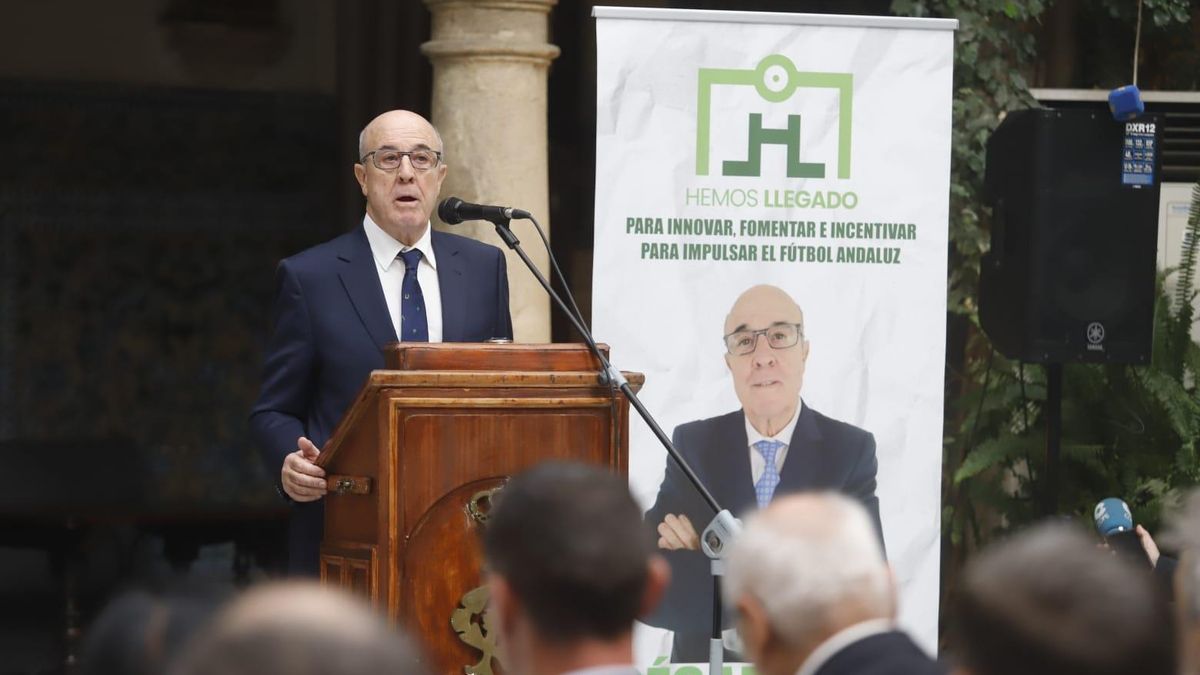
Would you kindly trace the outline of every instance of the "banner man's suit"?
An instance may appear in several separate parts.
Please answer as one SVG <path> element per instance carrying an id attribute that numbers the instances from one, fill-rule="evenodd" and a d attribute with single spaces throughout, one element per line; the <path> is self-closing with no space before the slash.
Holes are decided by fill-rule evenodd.
<path id="1" fill-rule="evenodd" d="M 774 492 L 775 497 L 804 490 L 835 490 L 860 499 L 881 532 L 876 484 L 877 462 L 874 436 L 864 429 L 830 418 L 803 404 L 791 440 L 788 458 L 780 473 L 780 481 Z M 744 412 L 739 411 L 678 426 L 673 435 L 673 443 L 719 503 L 740 518 L 758 507 L 747 452 L 748 443 Z M 712 614 L 712 579 L 709 559 L 698 550 L 659 551 L 667 558 L 672 570 L 671 581 L 659 609 L 645 622 L 675 631 L 673 662 L 706 662 Z M 645 514 L 646 523 L 657 524 L 668 514 L 685 514 L 700 532 L 715 516 L 673 460 L 668 460 L 665 476 L 653 507 Z"/>

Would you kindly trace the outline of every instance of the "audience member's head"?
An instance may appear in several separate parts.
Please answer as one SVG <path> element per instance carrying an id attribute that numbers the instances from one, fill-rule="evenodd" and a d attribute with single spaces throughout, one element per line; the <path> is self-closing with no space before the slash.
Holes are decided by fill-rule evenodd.
<path id="1" fill-rule="evenodd" d="M 420 654 L 408 640 L 362 601 L 339 590 L 306 581 L 265 585 L 248 591 L 218 615 L 208 630 L 193 641 L 178 662 L 174 675 L 331 675 L 424 674 Z"/>
<path id="2" fill-rule="evenodd" d="M 730 552 L 723 594 L 738 610 L 740 631 L 747 655 L 765 675 L 794 674 L 818 645 L 845 628 L 876 619 L 893 620 L 895 611 L 894 584 L 873 525 L 861 503 L 834 493 L 808 493 L 781 498 L 750 519 Z"/>
<path id="3" fill-rule="evenodd" d="M 1036 526 L 987 550 L 968 566 L 955 619 L 957 659 L 964 670 L 974 675 L 1021 673 L 1031 675 L 1102 675 L 1124 673 L 1164 674 L 1172 672 L 1174 663 L 1169 615 L 1149 576 L 1118 557 L 1099 551 L 1092 539 L 1065 523 Z"/>
<path id="4" fill-rule="evenodd" d="M 217 595 L 198 591 L 190 592 L 154 593 L 140 590 L 127 593 L 116 598 L 101 612 L 86 630 L 80 661 L 80 675 L 149 675 L 163 672 L 178 655 L 186 643 L 200 630 L 216 612 L 220 599 Z"/>
<path id="5" fill-rule="evenodd" d="M 602 469 L 575 464 L 545 463 L 513 478 L 498 496 L 484 532 L 484 547 L 493 613 L 509 672 L 529 673 L 562 672 L 578 668 L 632 662 L 632 629 L 634 620 L 656 605 L 669 575 L 665 562 L 654 554 L 653 543 L 645 533 L 641 511 L 623 478 Z"/>
<path id="6" fill-rule="evenodd" d="M 1172 518 L 1170 527 L 1163 540 L 1181 553 L 1175 573 L 1174 587 L 1175 613 L 1178 641 L 1179 672 L 1185 675 L 1200 675 L 1200 490 L 1195 490 L 1188 496 L 1183 510 Z"/>

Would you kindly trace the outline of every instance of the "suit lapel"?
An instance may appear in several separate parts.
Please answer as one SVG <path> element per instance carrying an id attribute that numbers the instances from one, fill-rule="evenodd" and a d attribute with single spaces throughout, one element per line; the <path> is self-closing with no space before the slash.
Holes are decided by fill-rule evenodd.
<path id="1" fill-rule="evenodd" d="M 820 484 L 820 478 L 825 472 L 824 462 L 825 454 L 822 450 L 822 436 L 816 422 L 816 414 L 806 405 L 802 405 L 800 415 L 789 444 L 787 456 L 780 474 L 780 482 L 776 489 L 776 494 L 784 494 Z"/>
<path id="2" fill-rule="evenodd" d="M 344 263 L 338 273 L 340 279 L 351 303 L 372 339 L 381 350 L 386 344 L 398 341 L 392 323 L 366 235 L 361 226 L 347 238 L 337 258 Z"/>
<path id="3" fill-rule="evenodd" d="M 718 497 L 723 507 L 738 515 L 757 507 L 750 465 L 748 439 L 746 434 L 744 410 L 728 417 L 729 423 L 722 425 L 716 447 L 720 449 L 718 455 L 721 459 L 718 465 L 718 469 L 710 479 L 710 490 L 714 486 L 728 486 L 729 492 Z"/>
<path id="4" fill-rule="evenodd" d="M 437 263 L 437 272 L 441 298 L 443 342 L 463 342 L 465 321 L 463 303 L 456 300 L 466 295 L 466 283 L 463 269 L 464 259 L 459 253 L 459 248 L 453 237 L 435 230 L 431 234 L 431 241 Z"/>

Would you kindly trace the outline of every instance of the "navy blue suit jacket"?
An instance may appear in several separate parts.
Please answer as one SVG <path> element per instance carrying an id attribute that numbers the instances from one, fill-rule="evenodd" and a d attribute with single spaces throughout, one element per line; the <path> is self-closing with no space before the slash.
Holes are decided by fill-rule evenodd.
<path id="1" fill-rule="evenodd" d="M 774 497 L 800 491 L 835 490 L 860 499 L 879 527 L 879 503 L 875 494 L 877 466 L 876 447 L 872 433 L 828 417 L 803 404 L 793 434 Z M 672 436 L 674 445 L 723 508 L 742 518 L 757 507 L 749 459 L 749 448 L 742 409 L 725 415 L 679 425 Z M 707 662 L 711 627 L 713 582 L 708 558 L 700 551 L 662 551 L 673 571 L 665 596 L 655 612 L 643 620 L 648 624 L 670 629 L 676 632 L 673 662 Z M 698 494 L 675 461 L 668 458 L 665 475 L 653 507 L 644 515 L 649 528 L 656 528 L 667 514 L 685 514 L 700 533 L 715 515 Z"/>
<path id="2" fill-rule="evenodd" d="M 947 670 L 927 655 L 907 634 L 896 630 L 869 636 L 848 645 L 834 654 L 816 670 L 816 675 L 942 675 Z"/>
<path id="3" fill-rule="evenodd" d="M 366 234 L 361 225 L 348 233 L 286 259 L 278 265 L 273 332 L 266 352 L 262 389 L 250 416 L 250 427 L 271 475 L 278 483 L 284 457 L 296 449 L 297 439 L 303 435 L 322 448 L 372 370 L 384 368 L 383 346 L 397 341 Z M 431 234 L 441 295 L 443 336 L 445 342 L 482 342 L 494 337 L 512 338 L 505 256 L 500 249 L 471 239 L 434 230 Z M 289 530 L 289 571 L 315 575 L 323 523 L 323 501 L 294 504 Z"/>

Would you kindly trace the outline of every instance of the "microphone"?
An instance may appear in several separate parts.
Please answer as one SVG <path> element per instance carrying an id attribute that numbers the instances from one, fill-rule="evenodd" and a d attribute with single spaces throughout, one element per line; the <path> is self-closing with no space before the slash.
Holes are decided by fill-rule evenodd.
<path id="1" fill-rule="evenodd" d="M 1095 506 L 1093 514 L 1096 530 L 1115 553 L 1139 565 L 1150 566 L 1150 560 L 1137 535 L 1131 512 L 1127 504 L 1119 498 L 1107 498 L 1102 500 Z"/>
<path id="2" fill-rule="evenodd" d="M 497 225 L 506 225 L 511 219 L 526 219 L 531 216 L 527 211 L 507 207 L 473 204 L 462 200 L 456 197 L 449 197 L 441 201 L 437 210 L 439 218 L 444 222 L 451 225 L 458 224 L 466 220 L 485 220 Z"/>
<path id="3" fill-rule="evenodd" d="M 1131 512 L 1127 504 L 1119 498 L 1107 498 L 1102 500 L 1095 506 L 1093 514 L 1096 528 L 1099 534 L 1106 538 L 1116 533 L 1135 530 Z"/>

